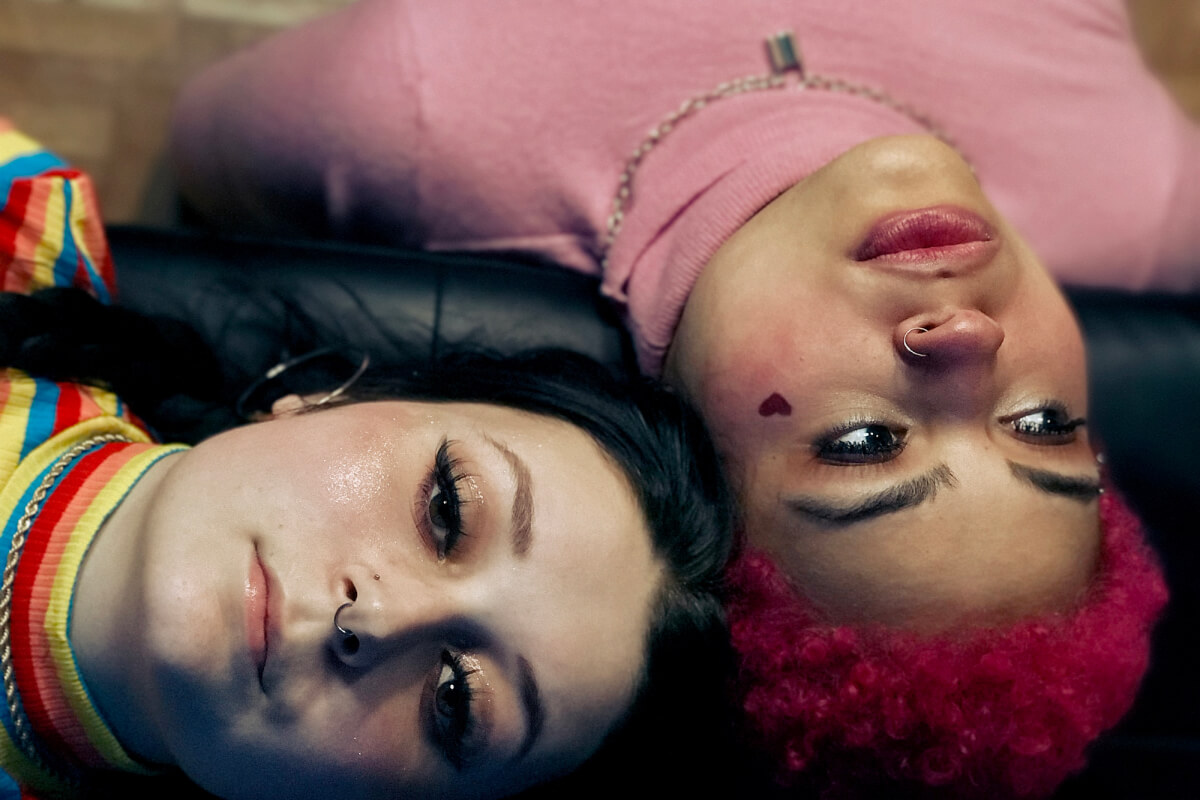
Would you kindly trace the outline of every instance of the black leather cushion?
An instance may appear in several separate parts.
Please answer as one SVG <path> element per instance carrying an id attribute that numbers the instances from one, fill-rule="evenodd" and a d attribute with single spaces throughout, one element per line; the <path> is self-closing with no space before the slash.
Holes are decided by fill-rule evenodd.
<path id="1" fill-rule="evenodd" d="M 1113 733 L 1098 742 L 1084 774 L 1066 784 L 1058 795 L 1067 798 L 1200 798 L 1200 638 L 1197 633 L 1200 616 L 1200 527 L 1196 523 L 1200 496 L 1200 297 L 1132 295 L 1116 292 L 1076 291 L 1070 295 L 1079 315 L 1090 352 L 1091 402 L 1089 427 L 1102 442 L 1114 480 L 1138 510 L 1163 561 L 1172 598 L 1155 638 L 1154 660 L 1134 710 Z"/>
<path id="2" fill-rule="evenodd" d="M 137 310 L 182 319 L 198 330 L 227 366 L 227 388 L 231 397 L 285 356 L 303 353 L 331 340 L 369 351 L 377 363 L 429 357 L 448 349 L 476 347 L 504 354 L 542 346 L 573 349 L 621 369 L 633 369 L 634 353 L 609 307 L 599 297 L 596 279 L 545 264 L 399 251 L 371 247 L 228 238 L 134 227 L 112 227 L 108 233 L 117 268 L 119 303 Z"/>
<path id="3" fill-rule="evenodd" d="M 356 246 L 232 239 L 131 228 L 112 228 L 110 238 L 120 280 L 120 301 L 129 307 L 188 320 L 209 341 L 227 367 L 226 391 L 229 398 L 283 357 L 305 352 L 332 338 L 371 351 L 377 360 L 427 356 L 467 344 L 504 353 L 542 345 L 576 349 L 620 369 L 634 369 L 630 344 L 598 294 L 595 279 L 547 265 L 463 256 L 422 254 Z M 1200 617 L 1200 550 L 1195 522 L 1200 490 L 1200 298 L 1082 291 L 1070 293 L 1087 338 L 1093 390 L 1089 428 L 1104 444 L 1112 474 L 1145 519 L 1166 565 L 1173 601 L 1156 638 L 1154 665 L 1135 709 L 1118 730 L 1098 744 L 1089 770 L 1063 787 L 1061 797 L 1200 797 L 1200 656 L 1194 622 Z"/>

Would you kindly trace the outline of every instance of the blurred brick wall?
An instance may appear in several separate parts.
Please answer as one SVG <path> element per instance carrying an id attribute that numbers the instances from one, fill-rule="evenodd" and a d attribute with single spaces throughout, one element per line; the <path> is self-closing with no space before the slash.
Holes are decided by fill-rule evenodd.
<path id="1" fill-rule="evenodd" d="M 199 68 L 278 29 L 344 5 L 351 0 L 0 0 L 0 112 L 74 163 L 90 171 L 97 182 L 106 216 L 112 222 L 170 222 L 169 184 L 165 186 L 161 170 L 167 122 L 177 88 Z M 1190 113 L 1200 119 L 1200 0 L 1130 0 L 1135 27 L 1147 53 L 1147 60 Z"/>

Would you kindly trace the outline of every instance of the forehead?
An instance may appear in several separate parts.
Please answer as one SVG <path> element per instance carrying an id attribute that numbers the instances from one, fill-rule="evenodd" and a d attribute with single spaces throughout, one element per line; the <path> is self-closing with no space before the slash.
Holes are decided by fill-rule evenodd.
<path id="1" fill-rule="evenodd" d="M 513 626 L 510 642 L 527 657 L 535 670 L 546 707 L 545 746 L 536 749 L 556 763 L 566 754 L 590 753 L 627 709 L 644 663 L 650 608 L 662 580 L 662 564 L 654 554 L 645 520 L 621 472 L 585 436 L 566 449 L 524 448 L 509 441 L 508 445 L 529 464 L 534 495 L 533 544 L 523 562 L 511 564 L 506 626 Z M 590 458 L 581 457 L 587 448 L 593 451 Z"/>
<path id="2" fill-rule="evenodd" d="M 940 488 L 934 497 L 919 506 L 836 529 L 807 523 L 778 505 L 765 514 L 753 514 L 749 532 L 754 541 L 778 558 L 798 588 L 836 621 L 871 622 L 932 631 L 971 621 L 990 622 L 1070 607 L 1091 580 L 1099 553 L 1100 533 L 1097 504 L 1044 494 L 1011 476 L 1005 465 L 979 469 L 983 461 L 968 465 L 955 464 L 955 486 Z"/>

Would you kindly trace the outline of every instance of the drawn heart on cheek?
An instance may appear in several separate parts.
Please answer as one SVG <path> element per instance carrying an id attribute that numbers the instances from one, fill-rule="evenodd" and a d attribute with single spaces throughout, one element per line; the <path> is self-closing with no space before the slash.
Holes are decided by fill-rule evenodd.
<path id="1" fill-rule="evenodd" d="M 767 417 L 775 415 L 790 416 L 792 409 L 789 403 L 784 397 L 777 393 L 773 393 L 760 403 L 758 411 L 760 416 Z"/>

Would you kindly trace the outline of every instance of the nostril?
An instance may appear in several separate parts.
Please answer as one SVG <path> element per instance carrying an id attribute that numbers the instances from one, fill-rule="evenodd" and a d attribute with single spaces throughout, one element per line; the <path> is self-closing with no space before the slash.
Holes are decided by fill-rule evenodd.
<path id="1" fill-rule="evenodd" d="M 347 599 L 352 602 L 357 600 L 357 589 L 353 581 L 347 578 L 343 582 L 343 592 Z"/>

